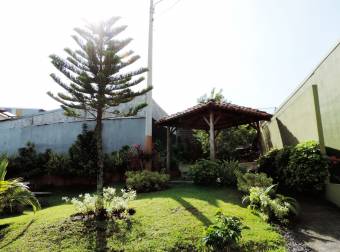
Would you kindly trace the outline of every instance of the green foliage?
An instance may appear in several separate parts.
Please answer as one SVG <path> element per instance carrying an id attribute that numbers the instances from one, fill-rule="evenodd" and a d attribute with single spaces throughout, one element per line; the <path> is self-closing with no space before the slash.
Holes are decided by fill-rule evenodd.
<path id="1" fill-rule="evenodd" d="M 128 26 L 114 26 L 120 17 L 112 17 L 106 21 L 95 24 L 88 24 L 85 29 L 75 28 L 76 35 L 71 36 L 79 46 L 78 50 L 72 50 L 66 47 L 65 52 L 69 55 L 65 60 L 56 55 L 50 55 L 51 61 L 58 71 L 68 79 L 70 83 L 64 83 L 55 73 L 51 74 L 52 79 L 60 86 L 61 86 L 66 93 L 59 93 L 55 96 L 50 92 L 47 94 L 60 103 L 66 114 L 73 116 L 79 116 L 81 111 L 85 111 L 95 118 L 100 118 L 100 124 L 104 112 L 107 112 L 122 116 L 126 116 L 135 114 L 146 105 L 143 103 L 130 108 L 126 111 L 108 110 L 109 107 L 115 107 L 122 103 L 126 103 L 132 100 L 137 96 L 143 95 L 151 89 L 149 88 L 138 91 L 130 89 L 140 83 L 145 79 L 141 75 L 148 70 L 143 68 L 128 72 L 124 71 L 127 67 L 136 62 L 141 57 L 134 55 L 133 51 L 121 52 L 130 43 L 132 39 L 119 40 L 116 36 L 126 29 Z"/>
<path id="2" fill-rule="evenodd" d="M 278 154 L 280 151 L 277 149 L 273 149 L 268 152 L 260 157 L 257 161 L 258 169 L 258 171 L 262 173 L 266 173 L 268 176 L 273 178 L 274 179 L 279 177 L 279 174 L 276 168 L 276 158 Z"/>
<path id="3" fill-rule="evenodd" d="M 17 155 L 10 158 L 9 171 L 9 176 L 12 177 L 19 176 L 28 179 L 35 178 L 44 175 L 69 176 L 94 177 L 96 173 L 97 152 L 96 151 L 96 139 L 93 131 L 88 130 L 86 124 L 84 124 L 82 133 L 78 135 L 77 139 L 73 145 L 69 149 L 69 155 L 57 153 L 49 149 L 42 153 L 38 153 L 34 144 L 29 142 L 25 147 L 19 149 Z M 114 153 L 111 155 L 105 155 L 105 168 L 107 172 L 117 171 L 123 165 L 118 162 Z M 123 153 L 125 153 L 127 147 L 122 148 L 119 152 L 122 158 Z M 125 159 L 124 167 L 127 167 Z M 121 172 L 124 173 L 125 169 Z"/>
<path id="4" fill-rule="evenodd" d="M 7 180 L 5 179 L 7 171 L 8 161 L 7 159 L 1 159 L 0 162 L 0 212 L 13 212 L 14 209 L 17 209 L 17 206 L 23 206 L 30 205 L 34 212 L 40 209 L 40 205 L 38 201 L 34 196 L 32 192 L 30 191 L 26 185 L 22 183 L 22 179 L 20 178 L 11 179 Z"/>
<path id="5" fill-rule="evenodd" d="M 234 127 L 230 128 L 221 130 L 216 139 L 216 154 L 217 158 L 222 160 L 237 159 L 244 159 L 246 160 L 255 158 L 256 154 L 250 147 L 252 146 L 256 138 L 256 130 L 246 125 L 240 125 L 242 126 Z M 194 136 L 200 144 L 203 152 L 204 156 L 209 156 L 209 135 L 206 131 L 200 130 L 194 130 Z M 239 153 L 238 148 L 249 148 L 248 153 Z"/>
<path id="6" fill-rule="evenodd" d="M 44 165 L 46 161 L 45 158 L 46 156 L 41 153 L 37 152 L 34 143 L 28 142 L 26 146 L 18 149 L 18 155 L 10 158 L 9 171 L 9 177 L 17 176 L 22 177 L 26 179 L 44 174 Z"/>
<path id="7" fill-rule="evenodd" d="M 48 175 L 64 176 L 81 175 L 82 175 L 78 169 L 74 170 L 72 166 L 69 158 L 67 155 L 59 154 L 50 150 L 46 150 L 44 154 L 45 158 L 44 157 L 45 162 L 43 166 L 44 170 L 43 172 Z"/>
<path id="8" fill-rule="evenodd" d="M 146 192 L 157 191 L 162 190 L 168 187 L 168 183 L 170 178 L 168 174 L 163 174 L 161 173 L 144 170 L 142 171 L 130 171 L 126 172 L 126 185 L 127 187 L 135 190 L 138 192 Z"/>
<path id="9" fill-rule="evenodd" d="M 213 88 L 211 91 L 210 95 L 206 94 L 205 94 L 199 98 L 197 100 L 198 103 L 205 103 L 211 101 L 209 100 L 213 100 L 217 102 L 227 102 L 223 94 L 223 90 L 221 88 L 220 90 L 216 92 L 216 88 Z"/>
<path id="10" fill-rule="evenodd" d="M 126 146 L 128 145 L 124 146 L 118 151 L 113 151 L 109 157 L 111 164 L 115 169 L 117 171 L 122 174 L 124 174 L 127 169 L 130 162 L 131 153 L 131 149 L 130 146 Z"/>
<path id="11" fill-rule="evenodd" d="M 221 183 L 227 185 L 232 186 L 236 186 L 237 184 L 237 174 L 240 173 L 244 173 L 245 171 L 241 169 L 241 168 L 238 161 L 234 160 L 223 160 L 219 162 L 220 166 L 220 173 Z"/>
<path id="12" fill-rule="evenodd" d="M 246 173 L 244 174 L 240 173 L 236 173 L 237 177 L 237 184 L 238 190 L 244 193 L 248 193 L 252 187 L 256 187 L 263 188 L 270 186 L 273 182 L 273 179 L 269 177 L 264 173 Z"/>
<path id="13" fill-rule="evenodd" d="M 236 174 L 245 172 L 241 168 L 238 161 L 232 160 L 216 160 L 216 161 L 201 159 L 194 164 L 189 167 L 189 176 L 191 176 L 195 184 L 204 185 L 222 184 L 224 185 L 235 186 L 237 181 Z"/>
<path id="14" fill-rule="evenodd" d="M 207 185 L 216 184 L 220 175 L 221 171 L 221 167 L 219 163 L 216 161 L 202 159 L 197 161 L 196 162 L 196 163 L 190 166 L 189 171 L 189 176 L 191 176 L 195 184 L 203 185 Z"/>
<path id="15" fill-rule="evenodd" d="M 249 203 L 249 208 L 259 212 L 261 217 L 266 221 L 278 221 L 283 224 L 288 224 L 290 220 L 294 217 L 298 215 L 299 211 L 299 206 L 297 202 L 294 198 L 284 196 L 280 194 L 276 194 L 275 190 L 277 185 L 272 185 L 266 188 L 260 187 L 251 187 L 249 196 L 245 196 L 243 199 L 243 203 Z"/>
<path id="16" fill-rule="evenodd" d="M 96 170 L 98 158 L 96 147 L 97 143 L 94 131 L 88 130 L 87 124 L 83 124 L 82 133 L 78 135 L 76 140 L 74 144 L 69 148 L 70 165 L 77 175 L 83 176 L 94 177 L 96 174 Z"/>
<path id="17" fill-rule="evenodd" d="M 312 141 L 299 144 L 294 147 L 285 147 L 279 150 L 274 150 L 261 157 L 258 161 L 259 171 L 266 173 L 274 179 L 275 183 L 279 183 L 280 189 L 287 189 L 296 192 L 314 192 L 323 191 L 328 174 L 328 163 L 326 158 L 321 154 L 319 146 L 316 142 Z"/>
<path id="18" fill-rule="evenodd" d="M 216 222 L 208 227 L 205 231 L 205 236 L 203 240 L 204 245 L 210 250 L 215 251 L 224 251 L 227 249 L 235 248 L 241 237 L 241 232 L 244 227 L 239 218 L 235 217 L 225 216 L 222 212 L 218 211 L 216 215 Z"/>
<path id="19" fill-rule="evenodd" d="M 287 169 L 283 170 L 283 174 L 285 179 L 285 184 L 289 189 L 296 190 L 300 192 L 321 191 L 324 189 L 325 183 L 328 176 L 327 161 L 321 154 L 319 146 L 314 142 L 305 142 L 307 143 L 298 144 L 293 150 L 288 163 Z"/>
<path id="20" fill-rule="evenodd" d="M 195 138 L 186 138 L 182 139 L 181 137 L 178 137 L 176 144 L 172 147 L 173 154 L 172 158 L 172 162 L 174 162 L 175 163 L 170 165 L 177 167 L 180 162 L 188 164 L 192 163 L 199 159 L 203 157 L 203 154 L 201 145 L 199 141 Z"/>

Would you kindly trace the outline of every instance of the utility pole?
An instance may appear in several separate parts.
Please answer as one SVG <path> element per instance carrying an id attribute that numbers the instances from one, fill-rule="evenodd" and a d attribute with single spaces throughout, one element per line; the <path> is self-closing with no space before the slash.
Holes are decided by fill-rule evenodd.
<path id="1" fill-rule="evenodd" d="M 152 109 L 153 105 L 152 94 L 152 90 L 146 94 L 146 104 L 147 102 L 145 121 L 145 137 L 144 150 L 146 154 L 150 157 L 152 157 L 152 144 L 153 146 L 152 139 Z M 147 87 L 151 87 L 152 85 L 152 61 L 153 39 L 153 23 L 154 5 L 153 0 L 150 0 L 149 21 L 149 27 L 148 50 L 148 64 L 147 83 Z M 147 162 L 145 168 L 149 170 L 153 169 L 152 168 L 152 158 L 150 158 Z"/>

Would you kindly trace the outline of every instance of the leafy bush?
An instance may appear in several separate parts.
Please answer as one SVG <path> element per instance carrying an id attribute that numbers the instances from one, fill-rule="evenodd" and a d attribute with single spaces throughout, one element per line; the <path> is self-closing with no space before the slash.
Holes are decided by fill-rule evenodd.
<path id="1" fill-rule="evenodd" d="M 86 125 L 83 125 L 83 130 L 82 134 L 79 134 L 76 141 L 69 149 L 69 155 L 57 153 L 49 149 L 42 153 L 38 153 L 34 144 L 29 142 L 25 147 L 19 149 L 17 155 L 10 157 L 9 172 L 9 177 L 22 177 L 25 179 L 31 179 L 39 176 L 46 175 L 71 176 L 95 177 L 96 173 L 96 168 L 95 170 L 97 160 L 95 150 L 95 139 L 93 131 L 88 131 Z M 105 171 L 111 171 L 116 167 L 107 155 L 105 155 Z"/>
<path id="2" fill-rule="evenodd" d="M 277 149 L 272 149 L 264 155 L 263 155 L 257 160 L 258 170 L 261 173 L 265 173 L 269 176 L 273 178 L 276 178 L 277 176 L 277 170 L 275 165 L 276 161 L 276 157 L 279 152 L 279 150 Z"/>
<path id="3" fill-rule="evenodd" d="M 97 160 L 96 143 L 97 143 L 94 131 L 88 130 L 87 124 L 83 124 L 82 133 L 78 135 L 76 140 L 74 144 L 69 148 L 70 165 L 76 174 L 80 176 L 91 177 L 96 176 L 96 169 L 93 168 L 96 167 Z"/>
<path id="4" fill-rule="evenodd" d="M 205 232 L 205 236 L 203 239 L 203 243 L 209 250 L 216 251 L 230 251 L 230 249 L 235 248 L 237 244 L 241 237 L 241 232 L 244 227 L 240 220 L 236 217 L 232 217 L 226 216 L 223 213 L 219 212 L 216 215 L 216 222 L 208 227 Z"/>
<path id="5" fill-rule="evenodd" d="M 32 192 L 30 191 L 26 185 L 22 183 L 22 179 L 20 178 L 5 180 L 5 178 L 7 171 L 8 159 L 1 159 L 0 162 L 0 212 L 8 213 L 8 212 L 12 213 L 16 209 L 22 209 L 23 206 L 28 205 L 32 206 L 34 212 L 40 209 L 40 205 L 38 201 L 34 196 Z"/>
<path id="6" fill-rule="evenodd" d="M 251 187 L 257 187 L 264 188 L 269 186 L 273 184 L 273 179 L 269 177 L 264 173 L 247 173 L 243 174 L 241 173 L 237 173 L 237 184 L 238 190 L 244 193 L 248 193 Z"/>
<path id="7" fill-rule="evenodd" d="M 298 192 L 315 192 L 323 190 L 328 174 L 327 167 L 328 169 L 328 163 L 325 157 L 323 157 L 320 151 L 319 145 L 313 141 L 299 144 L 294 147 L 285 147 L 279 150 L 274 150 L 261 157 L 258 161 L 259 171 L 264 172 L 273 178 L 275 183 L 279 183 L 280 188 Z"/>
<path id="8" fill-rule="evenodd" d="M 132 190 L 128 191 L 123 189 L 121 191 L 121 196 L 118 196 L 114 188 L 109 187 L 104 189 L 103 196 L 103 202 L 106 215 L 111 218 L 118 217 L 123 217 L 127 216 L 130 212 L 128 206 L 129 202 L 136 198 L 136 192 Z M 62 199 L 73 204 L 77 212 L 83 215 L 89 216 L 94 214 L 96 210 L 96 204 L 98 197 L 97 195 L 87 193 L 83 195 L 82 194 L 77 198 L 70 199 L 66 197 Z"/>
<path id="9" fill-rule="evenodd" d="M 287 169 L 283 170 L 283 173 L 286 187 L 290 189 L 300 191 L 298 192 L 321 191 L 324 189 L 326 179 L 328 175 L 327 161 L 321 154 L 319 146 L 314 142 L 307 142 L 302 144 L 298 144 L 293 150 L 288 163 Z"/>
<path id="10" fill-rule="evenodd" d="M 216 161 L 202 159 L 200 160 L 199 160 L 194 164 L 189 167 L 189 174 L 192 178 L 195 184 L 204 185 L 209 185 L 217 183 L 217 179 L 220 178 L 221 171 L 220 164 Z"/>
<path id="11" fill-rule="evenodd" d="M 72 168 L 70 164 L 70 159 L 65 155 L 56 153 L 51 150 L 47 149 L 43 155 L 45 156 L 44 159 L 43 170 L 44 168 L 44 174 L 53 175 L 69 175 L 73 172 Z"/>
<path id="12" fill-rule="evenodd" d="M 246 172 L 244 171 L 242 171 L 238 161 L 234 160 L 226 161 L 227 160 L 223 160 L 219 162 L 220 166 L 220 172 L 219 176 L 221 180 L 221 183 L 231 186 L 236 186 L 237 184 L 237 174 Z"/>
<path id="13" fill-rule="evenodd" d="M 240 153 L 238 148 L 243 147 L 241 148 L 252 146 L 253 143 L 256 137 L 256 130 L 243 125 L 244 126 L 234 127 L 230 128 L 221 130 L 220 134 L 217 136 L 216 141 L 217 151 L 216 155 L 218 159 L 222 159 L 226 160 L 233 159 L 248 159 L 248 157 L 256 156 L 256 151 L 249 149 L 248 153 Z M 194 136 L 201 146 L 202 151 L 204 156 L 207 157 L 209 154 L 209 135 L 206 131 L 200 130 L 194 130 Z"/>
<path id="14" fill-rule="evenodd" d="M 148 192 L 162 190 L 166 188 L 167 188 L 170 177 L 168 174 L 162 174 L 158 172 L 154 172 L 145 170 L 141 171 L 130 171 L 126 172 L 126 186 L 135 190 L 138 192 Z"/>
<path id="15" fill-rule="evenodd" d="M 46 162 L 44 154 L 37 152 L 34 143 L 28 142 L 26 146 L 18 149 L 18 155 L 16 156 L 10 157 L 9 168 L 9 177 L 17 176 L 22 177 L 26 179 L 44 174 L 44 165 Z"/>
<path id="16" fill-rule="evenodd" d="M 113 151 L 110 157 L 110 158 L 112 162 L 111 165 L 113 165 L 118 172 L 124 174 L 126 171 L 128 167 L 130 159 L 130 146 L 126 146 L 128 145 L 124 146 L 118 151 Z"/>
<path id="17" fill-rule="evenodd" d="M 235 186 L 237 183 L 237 179 L 236 174 L 241 173 L 242 175 L 245 171 L 239 165 L 238 161 L 232 160 L 227 161 L 225 160 L 220 161 L 220 160 L 213 161 L 209 160 L 201 159 L 194 164 L 189 167 L 189 176 L 191 176 L 195 184 L 204 185 L 222 184 L 231 186 Z"/>
<path id="18" fill-rule="evenodd" d="M 289 220 L 298 215 L 299 207 L 297 201 L 293 198 L 284 196 L 280 194 L 276 194 L 275 189 L 277 185 L 272 185 L 266 188 L 260 187 L 251 187 L 249 196 L 245 196 L 243 199 L 243 203 L 248 203 L 250 209 L 258 211 L 261 217 L 266 221 L 278 221 L 283 224 L 288 224 Z"/>

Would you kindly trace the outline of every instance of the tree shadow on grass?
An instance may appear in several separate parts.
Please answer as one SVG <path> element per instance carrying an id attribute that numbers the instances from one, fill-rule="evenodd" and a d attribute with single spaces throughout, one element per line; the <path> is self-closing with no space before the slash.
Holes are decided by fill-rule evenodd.
<path id="1" fill-rule="evenodd" d="M 204 214 L 191 204 L 187 201 L 180 197 L 179 198 L 175 198 L 175 200 L 179 203 L 189 212 L 197 219 L 201 222 L 206 226 L 208 226 L 212 224 L 212 223 L 209 218 L 207 218 Z"/>
<path id="2" fill-rule="evenodd" d="M 244 207 L 241 202 L 242 195 L 236 190 L 229 188 L 225 187 L 205 186 L 198 186 L 191 184 L 178 184 L 171 186 L 171 188 L 166 190 L 150 193 L 142 193 L 138 194 L 138 199 L 163 198 L 171 198 L 175 200 L 179 198 L 179 197 L 184 198 L 190 198 L 205 201 L 211 205 L 216 206 L 214 207 L 219 207 L 218 201 L 220 201 L 243 207 Z"/>
<path id="3" fill-rule="evenodd" d="M 23 229 L 22 231 L 9 241 L 2 246 L 1 245 L 0 250 L 3 249 L 17 240 L 25 234 L 25 233 L 28 229 L 33 223 L 35 220 L 32 218 L 26 225 Z M 6 224 L 1 226 L 5 226 L 5 228 L 7 228 L 11 225 L 10 224 Z"/>
<path id="4" fill-rule="evenodd" d="M 244 207 L 241 203 L 241 194 L 236 190 L 224 187 L 197 186 L 192 184 L 176 184 L 167 190 L 150 193 L 144 193 L 138 194 L 140 200 L 141 199 L 170 198 L 179 203 L 183 208 L 189 212 L 206 227 L 212 224 L 211 220 L 197 207 L 193 205 L 190 201 L 185 199 L 192 199 L 206 202 L 210 205 L 220 209 L 219 201 L 242 207 Z"/>
<path id="5" fill-rule="evenodd" d="M 8 223 L 0 225 L 0 241 L 2 241 L 2 240 L 9 231 L 9 228 L 8 227 L 13 223 Z"/>
<path id="6" fill-rule="evenodd" d="M 71 234 L 82 238 L 79 242 L 83 243 L 82 246 L 86 247 L 86 251 L 112 251 L 109 247 L 108 241 L 113 238 L 119 242 L 124 243 L 128 242 L 128 238 L 134 224 L 140 224 L 137 222 L 133 222 L 129 219 L 123 219 L 117 220 L 110 219 L 98 220 L 94 219 L 86 220 L 72 220 L 68 219 L 70 220 L 65 221 L 59 230 L 60 233 L 66 233 L 66 235 L 62 236 L 54 242 L 59 243 L 69 235 Z M 76 228 L 77 225 L 80 225 L 80 229 Z"/>

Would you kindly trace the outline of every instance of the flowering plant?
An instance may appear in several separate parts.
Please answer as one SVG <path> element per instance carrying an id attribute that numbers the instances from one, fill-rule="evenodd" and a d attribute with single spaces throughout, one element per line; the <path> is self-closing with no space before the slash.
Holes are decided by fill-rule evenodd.
<path id="1" fill-rule="evenodd" d="M 104 208 L 108 217 L 122 217 L 132 213 L 128 206 L 128 203 L 136 198 L 136 191 L 130 190 L 121 189 L 121 195 L 118 195 L 115 188 L 109 187 L 103 189 L 103 198 Z M 99 197 L 95 194 L 84 193 L 86 194 L 80 194 L 78 198 L 73 198 L 63 197 L 62 199 L 68 203 L 73 204 L 77 212 L 83 215 L 91 215 L 95 213 L 96 207 L 96 203 L 98 198 Z"/>

